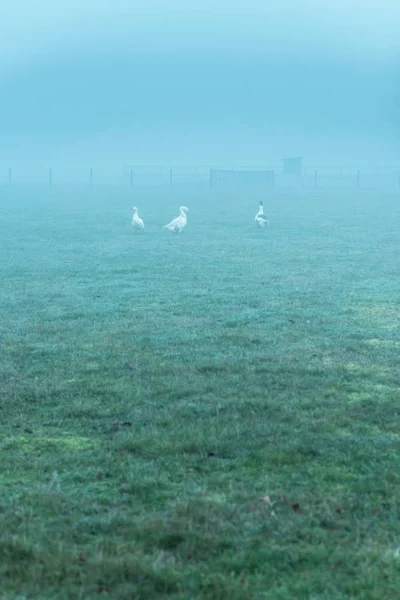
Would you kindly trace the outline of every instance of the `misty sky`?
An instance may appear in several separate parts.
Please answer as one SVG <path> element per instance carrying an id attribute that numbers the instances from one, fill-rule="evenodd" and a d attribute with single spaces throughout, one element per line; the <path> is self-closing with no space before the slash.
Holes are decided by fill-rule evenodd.
<path id="1" fill-rule="evenodd" d="M 323 0 L 251 0 L 238 2 L 225 0 L 147 0 L 58 0 L 3 0 L 0 23 L 0 165 L 81 163 L 86 165 L 127 163 L 176 165 L 195 164 L 277 164 L 283 155 L 303 155 L 307 164 L 349 165 L 398 163 L 400 137 L 400 111 L 396 113 L 395 98 L 399 88 L 400 10 L 399 1 Z"/>

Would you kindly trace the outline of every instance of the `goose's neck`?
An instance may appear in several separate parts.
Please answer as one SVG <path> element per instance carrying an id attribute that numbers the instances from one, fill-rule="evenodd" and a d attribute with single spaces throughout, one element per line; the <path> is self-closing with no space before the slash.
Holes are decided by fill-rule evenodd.
<path id="1" fill-rule="evenodd" d="M 263 214 L 264 212 L 263 205 L 259 205 L 259 213 Z"/>

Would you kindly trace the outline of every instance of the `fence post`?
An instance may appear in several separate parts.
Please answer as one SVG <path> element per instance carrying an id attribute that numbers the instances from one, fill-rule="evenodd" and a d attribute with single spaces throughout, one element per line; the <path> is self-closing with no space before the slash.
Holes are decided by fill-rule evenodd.
<path id="1" fill-rule="evenodd" d="M 8 181 L 9 185 L 11 185 L 12 179 L 12 170 L 13 169 L 9 168 L 8 177 Z"/>
<path id="2" fill-rule="evenodd" d="M 133 185 L 133 169 L 130 169 L 130 189 L 132 189 Z"/>
<path id="3" fill-rule="evenodd" d="M 271 185 L 273 189 L 275 186 L 275 173 L 273 169 L 271 172 Z"/>
<path id="4" fill-rule="evenodd" d="M 51 189 L 52 185 L 52 168 L 50 168 L 49 171 L 49 186 Z"/>
<path id="5" fill-rule="evenodd" d="M 93 170 L 91 167 L 90 172 L 90 187 L 92 187 L 93 181 Z"/>
<path id="6" fill-rule="evenodd" d="M 169 172 L 170 176 L 170 187 L 172 187 L 172 180 L 173 182 L 172 175 L 172 169 L 170 169 L 170 174 Z"/>
<path id="7" fill-rule="evenodd" d="M 356 186 L 358 190 L 359 187 L 360 177 L 360 170 L 357 170 Z"/>
<path id="8" fill-rule="evenodd" d="M 314 175 L 314 188 L 317 188 L 317 178 L 318 174 L 317 170 L 315 170 Z"/>

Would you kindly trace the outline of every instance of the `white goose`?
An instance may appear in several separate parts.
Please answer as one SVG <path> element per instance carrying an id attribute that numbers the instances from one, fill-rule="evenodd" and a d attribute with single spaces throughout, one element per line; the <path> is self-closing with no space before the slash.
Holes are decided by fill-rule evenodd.
<path id="1" fill-rule="evenodd" d="M 138 209 L 135 205 L 132 209 L 133 213 L 132 218 L 132 226 L 135 232 L 136 231 L 144 231 L 144 224 L 143 220 L 139 217 L 138 213 Z"/>
<path id="2" fill-rule="evenodd" d="M 255 217 L 255 221 L 258 226 L 262 228 L 266 227 L 265 226 L 265 225 L 269 225 L 269 221 L 267 217 L 264 213 L 263 201 L 260 201 L 259 208 L 259 210 Z"/>
<path id="3" fill-rule="evenodd" d="M 180 210 L 179 216 L 163 227 L 163 228 L 175 233 L 179 234 L 187 224 L 187 214 L 189 209 L 185 206 L 181 206 L 179 210 Z"/>

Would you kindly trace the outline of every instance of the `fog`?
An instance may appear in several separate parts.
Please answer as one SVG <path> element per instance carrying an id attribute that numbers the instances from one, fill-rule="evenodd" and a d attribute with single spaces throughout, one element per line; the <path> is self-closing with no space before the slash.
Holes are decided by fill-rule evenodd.
<path id="1" fill-rule="evenodd" d="M 370 2 L 340 0 L 329 4 L 318 0 L 245 1 L 115 1 L 58 2 L 20 0 L 7 3 L 2 12 L 0 31 L 1 138 L 0 143 L 0 163 L 3 170 L 11 166 L 28 172 L 47 167 L 61 168 L 65 165 L 119 169 L 122 164 L 203 165 L 276 165 L 284 155 L 302 155 L 306 164 L 347 165 L 398 164 L 400 115 L 397 105 L 400 7 L 396 1 Z"/>

